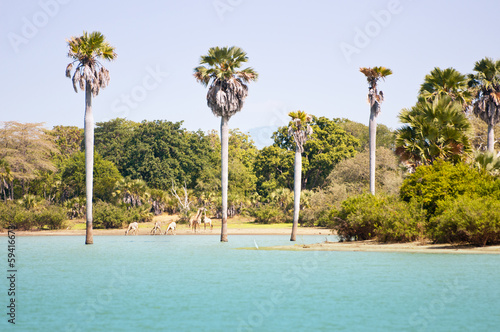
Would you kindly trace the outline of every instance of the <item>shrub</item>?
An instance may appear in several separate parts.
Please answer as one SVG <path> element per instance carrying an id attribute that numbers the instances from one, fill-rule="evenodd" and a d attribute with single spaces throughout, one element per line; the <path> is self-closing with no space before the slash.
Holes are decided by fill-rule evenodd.
<path id="1" fill-rule="evenodd" d="M 354 196 L 342 202 L 340 209 L 334 218 L 332 226 L 337 233 L 341 241 L 360 240 L 366 240 L 374 237 L 376 228 L 381 224 L 381 211 L 380 207 L 382 200 L 377 196 L 369 194 L 361 194 L 363 195 Z"/>
<path id="2" fill-rule="evenodd" d="M 352 197 L 342 202 L 339 212 L 332 211 L 329 217 L 333 219 L 331 228 L 335 230 L 342 241 L 376 239 L 382 242 L 404 242 L 413 241 L 423 236 L 425 216 L 425 211 L 420 206 L 418 202 L 414 201 L 407 203 L 394 196 L 384 196 L 378 195 L 365 194 Z"/>
<path id="3" fill-rule="evenodd" d="M 408 203 L 397 199 L 393 197 L 383 203 L 381 211 L 382 215 L 376 231 L 378 241 L 383 242 L 411 242 L 424 237 L 424 230 L 426 211 L 422 209 L 420 204 L 415 199 Z"/>
<path id="4" fill-rule="evenodd" d="M 270 204 L 264 204 L 258 207 L 248 209 L 249 215 L 255 218 L 255 222 L 265 224 L 278 223 L 287 222 L 286 217 L 282 210 L 277 207 Z"/>
<path id="5" fill-rule="evenodd" d="M 5 229 L 11 227 L 20 230 L 31 230 L 36 227 L 41 228 L 46 226 L 50 229 L 55 229 L 62 228 L 63 224 L 66 219 L 66 210 L 61 207 L 47 205 L 47 207 L 40 206 L 31 209 L 27 209 L 22 205 L 9 202 L 0 204 L 0 226 Z"/>
<path id="6" fill-rule="evenodd" d="M 64 227 L 64 222 L 67 216 L 66 213 L 66 209 L 56 206 L 50 206 L 36 214 L 35 219 L 36 217 L 36 222 L 41 229 L 45 226 L 52 230 L 55 229 L 59 229 Z"/>
<path id="7" fill-rule="evenodd" d="M 127 209 L 124 205 L 120 207 L 106 202 L 98 201 L 94 206 L 93 226 L 97 229 L 121 228 L 133 222 L 150 222 L 153 218 L 153 214 L 149 212 L 150 208 L 150 205 L 145 205 L 141 207 L 131 208 Z"/>
<path id="8" fill-rule="evenodd" d="M 478 171 L 465 164 L 461 163 L 455 165 L 441 160 L 436 160 L 433 165 L 418 167 L 414 173 L 407 177 L 404 181 L 400 191 L 401 198 L 408 202 L 412 199 L 417 200 L 427 211 L 427 218 L 430 218 L 435 212 L 439 202 L 447 198 L 452 198 L 457 197 L 466 193 L 470 195 L 479 195 L 492 194 L 492 190 L 496 190 L 497 186 L 491 186 L 490 183 L 495 183 L 494 178 L 487 174 Z"/>
<path id="9" fill-rule="evenodd" d="M 101 201 L 94 204 L 93 226 L 95 229 L 112 228 L 122 228 L 124 224 L 128 222 L 128 212 L 125 208 L 121 208 L 117 206 L 107 203 Z"/>
<path id="10" fill-rule="evenodd" d="M 493 197 L 488 197 L 476 198 L 464 195 L 457 198 L 449 198 L 439 203 L 436 215 L 429 221 L 429 232 L 433 240 L 440 243 L 448 243 L 467 242 L 476 245 L 483 246 L 489 244 L 500 243 L 500 201 Z"/>

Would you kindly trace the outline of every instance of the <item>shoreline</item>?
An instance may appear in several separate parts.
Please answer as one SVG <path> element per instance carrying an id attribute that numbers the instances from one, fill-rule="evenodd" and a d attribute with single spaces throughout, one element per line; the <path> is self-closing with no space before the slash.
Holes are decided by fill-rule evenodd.
<path id="1" fill-rule="evenodd" d="M 228 236 L 235 235 L 291 235 L 291 228 L 234 228 L 228 227 Z M 85 236 L 87 230 L 63 230 L 48 230 L 26 231 L 15 231 L 16 236 Z M 298 230 L 297 235 L 331 235 L 330 229 L 311 227 L 299 227 Z M 220 229 L 215 227 L 211 230 L 202 230 L 195 233 L 188 228 L 180 228 L 176 231 L 176 235 L 220 235 Z M 93 236 L 125 236 L 125 229 L 93 229 Z M 140 228 L 138 235 L 142 236 L 146 235 L 153 236 L 150 232 L 151 228 Z M 7 230 L 0 231 L 0 236 L 7 236 Z M 157 234 L 157 236 L 165 236 L 162 234 Z M 127 235 L 131 237 L 136 235 Z"/>
<path id="2" fill-rule="evenodd" d="M 369 241 L 341 242 L 326 242 L 306 245 L 302 244 L 291 245 L 254 248 L 240 248 L 250 250 L 272 250 L 295 251 L 337 251 L 360 252 L 381 252 L 404 253 L 447 254 L 500 254 L 500 245 L 477 247 L 469 245 L 441 244 L 436 244 L 416 242 L 404 243 L 379 243 L 370 239 Z"/>

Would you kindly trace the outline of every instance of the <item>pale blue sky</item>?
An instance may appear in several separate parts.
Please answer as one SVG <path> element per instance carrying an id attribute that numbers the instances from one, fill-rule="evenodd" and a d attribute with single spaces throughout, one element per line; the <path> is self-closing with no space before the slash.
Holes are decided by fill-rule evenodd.
<path id="1" fill-rule="evenodd" d="M 421 80 L 436 66 L 455 68 L 463 73 L 471 72 L 475 62 L 486 56 L 500 59 L 500 45 L 497 41 L 499 1 L 418 1 L 414 0 L 312 1 L 217 0 L 167 1 L 23 0 L 18 1 L 0 0 L 0 76 L 1 106 L 0 121 L 45 122 L 48 128 L 59 124 L 83 127 L 84 111 L 84 92 L 74 93 L 70 80 L 63 75 L 69 61 L 65 39 L 84 31 L 101 31 L 116 48 L 118 60 L 104 65 L 110 70 L 111 82 L 93 101 L 94 116 L 97 122 L 123 116 L 133 121 L 154 120 L 184 121 L 184 127 L 190 130 L 219 129 L 220 122 L 206 106 L 206 90 L 191 76 L 201 57 L 212 46 L 238 46 L 247 52 L 250 65 L 260 73 L 259 81 L 249 85 L 249 95 L 242 111 L 230 120 L 230 127 L 252 132 L 259 146 L 270 144 L 269 136 L 276 127 L 287 123 L 287 112 L 300 109 L 318 116 L 343 117 L 367 124 L 370 112 L 366 102 L 367 84 L 358 67 L 387 66 L 395 73 L 379 85 L 386 95 L 378 121 L 392 128 L 400 127 L 397 117 L 400 109 L 414 105 Z"/>

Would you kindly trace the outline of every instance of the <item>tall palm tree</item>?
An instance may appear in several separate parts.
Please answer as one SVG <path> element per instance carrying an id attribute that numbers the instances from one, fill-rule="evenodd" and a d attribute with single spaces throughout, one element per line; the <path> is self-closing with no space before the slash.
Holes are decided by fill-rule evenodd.
<path id="1" fill-rule="evenodd" d="M 82 91 L 85 90 L 85 124 L 84 128 L 86 177 L 86 244 L 93 244 L 92 219 L 93 177 L 94 121 L 92 111 L 92 96 L 97 96 L 100 89 L 107 86 L 110 79 L 109 72 L 99 61 L 101 58 L 110 61 L 115 59 L 117 55 L 114 48 L 106 41 L 104 36 L 99 32 L 88 33 L 84 31 L 82 36 L 78 37 L 72 37 L 67 41 L 69 48 L 68 56 L 73 60 L 66 68 L 66 76 L 72 79 L 74 91 L 78 93 L 78 86 Z M 71 72 L 76 62 L 76 68 L 72 77 Z"/>
<path id="2" fill-rule="evenodd" d="M 370 167 L 370 191 L 374 196 L 375 192 L 375 188 L 376 142 L 376 118 L 380 112 L 380 104 L 383 102 L 384 98 L 383 92 L 377 90 L 377 85 L 378 81 L 392 74 L 391 68 L 379 67 L 368 68 L 364 67 L 359 69 L 366 77 L 369 85 L 368 100 L 370 107 L 369 136 Z"/>
<path id="3" fill-rule="evenodd" d="M 293 138 L 295 145 L 294 179 L 294 213 L 291 241 L 295 241 L 297 231 L 300 207 L 301 184 L 302 164 L 302 154 L 304 151 L 304 144 L 312 134 L 312 129 L 309 123 L 313 119 L 310 115 L 300 110 L 295 112 L 291 112 L 288 114 L 292 119 L 289 124 L 288 131 L 288 135 Z"/>
<path id="4" fill-rule="evenodd" d="M 425 76 L 423 85 L 422 84 L 419 92 L 420 96 L 430 101 L 432 99 L 436 96 L 441 96 L 448 95 L 453 101 L 457 101 L 464 105 L 464 110 L 471 101 L 473 96 L 468 88 L 468 78 L 453 68 L 447 68 L 443 70 L 436 66 L 430 73 Z"/>
<path id="5" fill-rule="evenodd" d="M 500 60 L 495 61 L 487 57 L 475 63 L 474 69 L 477 73 L 470 76 L 469 86 L 475 91 L 475 102 L 474 100 L 472 111 L 488 125 L 487 150 L 494 153 L 495 136 L 494 138 L 494 127 L 500 120 Z"/>
<path id="6" fill-rule="evenodd" d="M 207 97 L 207 105 L 212 111 L 214 115 L 221 117 L 221 163 L 222 213 L 221 242 L 227 242 L 227 211 L 228 189 L 228 122 L 231 116 L 242 110 L 244 101 L 247 97 L 248 91 L 247 83 L 257 80 L 258 74 L 254 69 L 249 67 L 241 70 L 239 69 L 248 59 L 246 53 L 240 48 L 234 46 L 230 47 L 214 47 L 210 48 L 207 55 L 201 56 L 200 65 L 194 69 L 194 76 L 198 82 L 205 86 L 209 86 Z"/>

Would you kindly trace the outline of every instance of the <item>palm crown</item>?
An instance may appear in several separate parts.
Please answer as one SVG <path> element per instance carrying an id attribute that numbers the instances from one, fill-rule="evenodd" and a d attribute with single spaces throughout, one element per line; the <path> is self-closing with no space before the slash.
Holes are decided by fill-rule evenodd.
<path id="1" fill-rule="evenodd" d="M 453 68 L 447 68 L 443 70 L 436 66 L 424 79 L 424 83 L 422 84 L 419 92 L 421 97 L 429 100 L 437 96 L 441 96 L 448 95 L 453 100 L 459 101 L 461 104 L 465 105 L 471 102 L 471 94 L 468 89 L 466 76 L 462 74 Z"/>
<path id="2" fill-rule="evenodd" d="M 194 76 L 198 82 L 205 86 L 210 85 L 207 97 L 207 104 L 215 115 L 229 117 L 241 110 L 244 101 L 248 93 L 247 83 L 251 81 L 256 81 L 258 77 L 258 73 L 251 67 L 239 70 L 243 63 L 248 61 L 246 54 L 241 48 L 233 46 L 231 47 L 216 47 L 210 48 L 207 55 L 201 56 L 200 65 L 194 69 Z"/>
<path id="3" fill-rule="evenodd" d="M 379 67 L 368 68 L 364 67 L 360 68 L 360 72 L 365 75 L 369 84 L 368 102 L 371 107 L 373 113 L 373 110 L 377 116 L 380 111 L 380 103 L 382 103 L 384 99 L 383 91 L 377 92 L 377 84 L 380 79 L 384 79 L 388 76 L 392 74 L 392 70 L 386 67 L 378 66 Z"/>
<path id="4" fill-rule="evenodd" d="M 495 61 L 487 57 L 475 63 L 474 71 L 478 72 L 474 75 L 470 75 L 470 79 L 468 83 L 471 88 L 475 90 L 475 94 L 476 100 L 472 111 L 488 124 L 495 125 L 500 119 L 500 61 Z"/>
<path id="5" fill-rule="evenodd" d="M 94 96 L 98 95 L 99 89 L 107 86 L 110 79 L 109 72 L 99 61 L 99 59 L 112 60 L 116 58 L 115 48 L 110 45 L 105 39 L 104 35 L 99 32 L 88 33 L 84 31 L 83 35 L 79 37 L 72 37 L 67 41 L 69 48 L 68 56 L 74 60 L 66 67 L 66 76 L 72 79 L 75 92 L 78 92 L 78 85 L 82 91 L 85 89 L 85 83 L 89 84 L 91 91 Z M 72 78 L 71 72 L 76 61 L 78 63 Z"/>
<path id="6" fill-rule="evenodd" d="M 309 123 L 312 119 L 312 116 L 303 111 L 298 110 L 300 111 L 292 112 L 288 114 L 292 119 L 289 124 L 288 131 L 288 136 L 293 137 L 297 148 L 300 153 L 304 153 L 304 144 L 312 134 L 313 131 Z"/>

